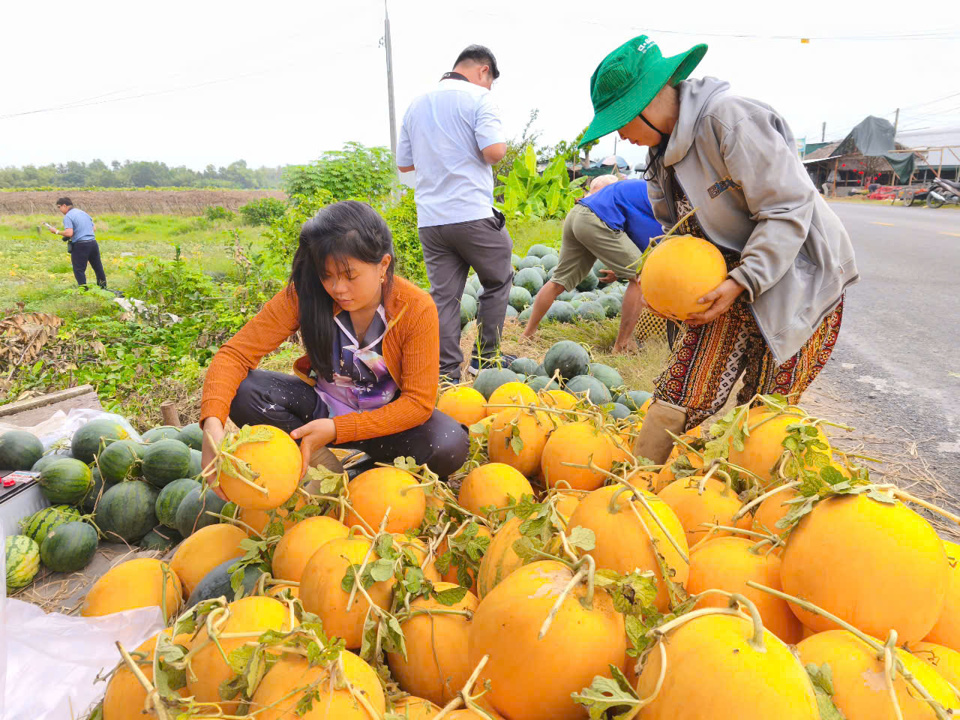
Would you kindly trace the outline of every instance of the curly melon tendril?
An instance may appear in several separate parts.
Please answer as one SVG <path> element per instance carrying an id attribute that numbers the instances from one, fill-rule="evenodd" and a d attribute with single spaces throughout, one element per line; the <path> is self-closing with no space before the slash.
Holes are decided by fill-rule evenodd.
<path id="1" fill-rule="evenodd" d="M 892 647 L 891 643 L 896 643 L 897 637 L 895 630 L 891 630 L 886 643 L 881 643 L 835 615 L 807 601 L 763 585 L 748 579 L 746 585 L 789 602 L 807 611 L 825 618 L 851 633 L 871 648 L 876 654 L 877 659 L 887 662 L 888 646 Z M 933 710 L 938 720 L 949 720 L 954 714 L 935 700 L 921 683 L 906 667 L 900 658 L 894 652 L 889 652 L 891 668 L 907 682 Z M 894 694 L 893 698 L 895 711 L 902 717 Z"/>

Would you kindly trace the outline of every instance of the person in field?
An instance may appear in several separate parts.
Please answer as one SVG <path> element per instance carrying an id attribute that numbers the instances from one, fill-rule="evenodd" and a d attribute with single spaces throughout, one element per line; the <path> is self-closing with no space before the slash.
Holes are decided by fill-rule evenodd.
<path id="1" fill-rule="evenodd" d="M 452 70 L 443 74 L 437 88 L 413 100 L 403 118 L 397 151 L 397 162 L 400 172 L 416 171 L 415 189 L 419 234 L 432 295 L 438 309 L 440 328 L 440 373 L 455 382 L 460 379 L 463 356 L 461 349 L 460 303 L 470 267 L 475 270 L 483 288 L 478 304 L 477 328 L 478 342 L 468 370 L 475 375 L 481 367 L 496 364 L 512 279 L 512 241 L 506 229 L 504 216 L 493 207 L 493 174 L 491 169 L 507 152 L 498 109 L 489 92 L 500 73 L 491 50 L 472 44 L 460 53 Z M 504 365 L 510 358 L 499 359 Z"/>
<path id="2" fill-rule="evenodd" d="M 222 440 L 227 416 L 238 426 L 264 424 L 280 427 L 301 443 L 305 470 L 329 446 L 361 450 L 374 462 L 392 463 L 397 456 L 412 457 L 444 478 L 465 462 L 470 443 L 464 426 L 434 408 L 439 382 L 438 315 L 429 295 L 405 279 L 395 276 L 392 237 L 386 222 L 367 204 L 346 200 L 325 207 L 303 225 L 288 285 L 278 293 L 217 352 L 209 367 L 203 388 L 200 422 L 205 434 L 204 467 L 214 458 L 214 447 Z M 294 363 L 293 375 L 257 369 L 261 359 L 299 331 L 306 353 Z"/>
<path id="3" fill-rule="evenodd" d="M 619 46 L 602 61 L 591 77 L 590 87 L 595 116 L 581 142 L 585 143 L 615 131 L 626 141 L 650 148 L 647 166 L 648 191 L 653 213 L 665 231 L 696 209 L 676 232 L 698 236 L 716 245 L 727 258 L 728 278 L 699 301 L 710 306 L 689 318 L 665 370 L 655 382 L 654 402 L 648 411 L 633 452 L 661 464 L 670 454 L 672 440 L 667 431 L 677 434 L 697 426 L 724 406 L 739 377 L 745 381 L 737 401 L 744 404 L 758 393 L 781 393 L 796 402 L 829 359 L 840 329 L 845 289 L 859 279 L 852 244 L 841 222 L 816 191 L 797 154 L 795 140 L 785 120 L 769 105 L 733 94 L 727 82 L 713 78 L 687 79 L 708 49 L 702 43 L 675 57 L 663 57 L 656 43 L 643 34 Z"/>
<path id="4" fill-rule="evenodd" d="M 95 237 L 95 225 L 89 214 L 74 206 L 72 200 L 67 197 L 61 197 L 56 202 L 57 208 L 63 215 L 63 231 L 50 226 L 50 231 L 65 238 L 68 244 L 74 276 L 79 286 L 87 286 L 86 268 L 89 263 L 94 272 L 98 286 L 105 289 L 107 285 L 106 277 L 101 259 L 99 246 Z"/>
<path id="5" fill-rule="evenodd" d="M 553 275 L 537 293 L 522 337 L 528 339 L 534 336 L 542 319 L 561 293 L 574 290 L 591 271 L 595 261 L 600 260 L 605 267 L 602 279 L 608 283 L 616 279 L 630 281 L 624 294 L 619 332 L 614 347 L 614 352 L 623 352 L 637 348 L 633 335 L 642 307 L 637 271 L 641 255 L 651 238 L 662 233 L 660 223 L 655 219 L 648 199 L 646 181 L 639 179 L 616 180 L 617 175 L 605 175 L 594 179 L 586 196 L 577 202 L 564 220 L 559 260 Z"/>

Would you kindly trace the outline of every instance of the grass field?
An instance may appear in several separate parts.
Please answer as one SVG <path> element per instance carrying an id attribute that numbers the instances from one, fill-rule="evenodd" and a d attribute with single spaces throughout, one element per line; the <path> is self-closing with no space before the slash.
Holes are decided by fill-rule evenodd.
<path id="1" fill-rule="evenodd" d="M 150 347 L 136 338 L 136 328 L 118 324 L 120 310 L 107 294 L 78 291 L 64 242 L 40 227 L 44 221 L 59 225 L 60 217 L 49 215 L 0 215 L 0 311 L 15 312 L 20 302 L 28 312 L 51 312 L 66 321 L 55 344 L 48 345 L 31 372 L 42 377 L 23 396 L 15 388 L 7 401 L 78 383 L 72 368 L 93 361 L 102 369 L 93 380 L 105 405 L 120 408 L 139 426 L 147 427 L 158 422 L 158 403 L 165 398 L 176 402 L 185 421 L 196 419 L 205 367 L 200 355 L 209 343 L 178 349 L 159 348 L 167 365 L 151 355 Z M 178 250 L 189 266 L 213 278 L 226 293 L 242 288 L 233 254 L 237 231 L 244 248 L 263 246 L 265 228 L 241 227 L 237 221 L 166 215 L 103 215 L 95 217 L 98 239 L 110 288 L 123 291 L 128 298 L 145 297 L 135 278 L 136 267 L 150 257 L 173 260 Z M 557 340 L 570 339 L 589 347 L 594 360 L 618 368 L 629 388 L 649 390 L 667 355 L 665 342 L 648 341 L 638 355 L 610 355 L 618 324 L 618 318 L 603 321 L 543 326 L 534 342 L 519 343 L 520 324 L 511 320 L 504 329 L 503 352 L 542 360 L 547 349 Z M 514 243 L 514 252 L 522 257 L 534 243 L 559 247 L 562 224 L 559 220 L 512 222 L 508 228 Z M 302 350 L 289 342 L 262 361 L 265 369 L 286 371 Z M 79 344 L 73 343 L 73 328 L 83 322 L 88 329 Z M 186 352 L 174 367 L 167 355 Z M 472 327 L 464 333 L 465 346 L 472 342 Z M 86 351 L 92 347 L 101 347 L 99 357 Z M 240 319 L 257 311 L 250 306 Z M 88 282 L 93 282 L 92 270 L 87 269 Z M 157 386 L 159 372 L 165 381 Z"/>
<path id="2" fill-rule="evenodd" d="M 256 246 L 260 241 L 263 228 L 241 227 L 234 221 L 210 221 L 203 217 L 187 217 L 168 215 L 127 216 L 123 215 L 103 215 L 95 218 L 97 237 L 109 287 L 137 295 L 130 286 L 137 263 L 152 255 L 166 260 L 173 259 L 178 246 L 183 257 L 194 262 L 214 277 L 232 269 L 231 249 L 235 241 L 229 231 L 236 228 L 244 244 L 251 243 Z M 45 229 L 39 230 L 44 220 L 60 228 L 62 221 L 56 213 L 45 215 L 0 215 L 0 303 L 0 308 L 10 308 L 21 301 L 27 311 L 43 311 L 66 317 L 75 314 L 76 285 L 65 242 Z M 92 271 L 87 267 L 88 282 L 94 282 Z"/>

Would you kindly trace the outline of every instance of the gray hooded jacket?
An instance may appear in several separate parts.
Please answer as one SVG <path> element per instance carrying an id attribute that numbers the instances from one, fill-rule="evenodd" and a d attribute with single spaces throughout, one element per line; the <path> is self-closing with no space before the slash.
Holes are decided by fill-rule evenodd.
<path id="1" fill-rule="evenodd" d="M 680 82 L 680 116 L 664 152 L 662 172 L 647 184 L 654 215 L 666 229 L 677 223 L 670 167 L 689 200 L 708 239 L 722 249 L 738 253 L 743 261 L 729 276 L 745 287 L 754 317 L 778 365 L 799 351 L 825 317 L 834 309 L 846 287 L 859 279 L 851 241 L 841 222 L 814 187 L 799 158 L 792 133 L 781 115 L 764 103 L 730 94 L 729 84 L 711 77 Z"/>

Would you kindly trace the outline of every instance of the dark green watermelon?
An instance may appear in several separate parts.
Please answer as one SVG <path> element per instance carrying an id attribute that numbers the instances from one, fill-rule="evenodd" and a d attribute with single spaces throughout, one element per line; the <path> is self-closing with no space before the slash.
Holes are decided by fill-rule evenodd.
<path id="1" fill-rule="evenodd" d="M 600 321 L 606 318 L 606 312 L 603 306 L 597 301 L 593 300 L 589 300 L 580 304 L 576 311 L 577 318 L 581 320 L 592 321 Z"/>
<path id="2" fill-rule="evenodd" d="M 637 391 L 629 391 L 617 397 L 616 402 L 624 405 L 632 411 L 636 411 L 640 409 L 643 404 L 652 397 L 651 393 L 644 391 Z"/>
<path id="3" fill-rule="evenodd" d="M 33 472 L 41 472 L 43 468 L 58 460 L 69 459 L 70 455 L 64 455 L 56 453 L 52 453 L 45 455 L 38 460 L 34 464 L 30 469 Z"/>
<path id="4" fill-rule="evenodd" d="M 538 375 L 527 378 L 526 384 L 536 392 L 546 389 L 547 390 L 556 390 L 561 388 L 555 380 L 542 375 Z"/>
<path id="5" fill-rule="evenodd" d="M 517 357 L 509 366 L 510 370 L 516 373 L 526 375 L 536 375 L 539 364 L 536 360 L 524 357 Z"/>
<path id="6" fill-rule="evenodd" d="M 470 295 L 465 294 L 461 297 L 460 310 L 460 315 L 461 327 L 465 326 L 476 318 L 478 309 L 478 301 Z"/>
<path id="7" fill-rule="evenodd" d="M 576 298 L 579 294 L 576 290 L 570 291 L 563 290 L 557 298 L 557 300 L 569 302 Z"/>
<path id="8" fill-rule="evenodd" d="M 587 393 L 589 401 L 596 405 L 602 405 L 611 402 L 610 392 L 604 384 L 595 377 L 587 375 L 581 375 L 573 378 L 566 382 L 565 388 L 568 392 L 580 394 Z"/>
<path id="9" fill-rule="evenodd" d="M 56 572 L 77 572 L 89 564 L 97 550 L 98 538 L 96 530 L 86 522 L 72 521 L 52 528 L 40 544 L 40 557 L 45 566 Z"/>
<path id="10" fill-rule="evenodd" d="M 525 287 L 515 286 L 511 287 L 508 300 L 509 306 L 513 307 L 518 312 L 522 311 L 532 304 L 532 295 Z"/>
<path id="11" fill-rule="evenodd" d="M 200 477 L 202 470 L 202 452 L 191 448 L 191 456 L 190 465 L 188 470 L 187 477 L 197 479 Z"/>
<path id="12" fill-rule="evenodd" d="M 589 374 L 599 380 L 606 386 L 608 390 L 613 391 L 614 389 L 623 387 L 624 382 L 619 372 L 614 368 L 605 364 L 595 363 L 589 364 Z"/>
<path id="13" fill-rule="evenodd" d="M 9 430 L 0 435 L 0 470 L 30 470 L 43 457 L 43 447 L 41 442 L 36 436 L 29 432 L 21 430 Z"/>
<path id="14" fill-rule="evenodd" d="M 522 287 L 528 291 L 534 297 L 544 284 L 543 276 L 540 273 L 537 268 L 529 267 L 519 270 L 515 276 L 512 285 Z"/>
<path id="15" fill-rule="evenodd" d="M 598 287 L 599 281 L 598 276 L 591 270 L 576 287 L 577 290 L 581 292 L 586 292 L 594 290 Z"/>
<path id="16" fill-rule="evenodd" d="M 542 256 L 541 260 L 542 266 L 548 273 L 556 267 L 559 261 L 559 256 L 552 252 Z"/>
<path id="17" fill-rule="evenodd" d="M 141 445 L 130 439 L 117 441 L 106 447 L 97 457 L 97 464 L 105 481 L 112 483 L 118 483 L 138 476 L 140 471 L 141 451 Z"/>
<path id="18" fill-rule="evenodd" d="M 505 319 L 517 319 L 519 315 L 518 311 L 514 308 L 508 305 L 505 312 Z"/>
<path id="19" fill-rule="evenodd" d="M 558 370 L 562 379 L 572 378 L 579 375 L 584 375 L 588 372 L 590 359 L 587 350 L 577 343 L 567 340 L 563 340 L 554 344 L 547 352 L 543 364 L 548 376 L 553 376 Z"/>
<path id="20" fill-rule="evenodd" d="M 155 507 L 156 515 L 159 523 L 167 528 L 176 528 L 176 513 L 184 497 L 192 491 L 201 487 L 199 482 L 190 478 L 182 478 L 165 485 L 158 495 Z"/>
<path id="21" fill-rule="evenodd" d="M 182 540 L 182 536 L 175 530 L 166 527 L 158 526 L 145 535 L 140 541 L 139 546 L 144 549 L 162 551 L 166 551 L 174 547 Z"/>
<path id="22" fill-rule="evenodd" d="M 533 269 L 533 268 L 541 265 L 539 257 L 528 255 L 519 261 L 516 266 L 519 272 L 525 269 Z"/>
<path id="23" fill-rule="evenodd" d="M 99 469 L 95 467 L 91 471 L 93 482 L 92 486 L 84 498 L 81 502 L 81 507 L 85 513 L 94 513 L 101 497 L 105 491 L 114 484 L 105 482 Z"/>
<path id="24" fill-rule="evenodd" d="M 183 427 L 179 433 L 178 439 L 189 447 L 198 451 L 202 450 L 203 432 L 198 423 L 192 423 Z"/>
<path id="25" fill-rule="evenodd" d="M 185 609 L 189 609 L 200 602 L 220 597 L 225 597 L 229 603 L 237 598 L 234 593 L 230 580 L 230 568 L 238 562 L 238 558 L 232 558 L 215 567 L 198 583 L 186 602 Z M 256 566 L 251 565 L 244 568 L 244 572 L 241 592 L 243 597 L 252 594 L 261 575 L 262 571 Z"/>
<path id="26" fill-rule="evenodd" d="M 527 254 L 528 257 L 542 258 L 544 256 L 557 253 L 554 249 L 544 244 L 534 244 L 528 249 Z"/>
<path id="27" fill-rule="evenodd" d="M 158 491 L 147 483 L 137 480 L 119 483 L 108 489 L 100 499 L 95 516 L 95 522 L 108 541 L 117 542 L 136 543 L 157 525 L 155 508 Z"/>
<path id="28" fill-rule="evenodd" d="M 103 418 L 90 421 L 75 432 L 71 442 L 71 450 L 73 457 L 87 464 L 91 463 L 103 448 L 115 441 L 129 438 L 129 434 L 123 426 L 116 422 L 108 419 Z"/>
<path id="29" fill-rule="evenodd" d="M 48 532 L 63 523 L 79 520 L 80 514 L 78 510 L 68 505 L 54 505 L 40 510 L 19 523 L 23 534 L 35 541 L 39 545 Z"/>
<path id="30" fill-rule="evenodd" d="M 195 488 L 185 495 L 181 501 L 176 514 L 176 528 L 184 538 L 203 527 L 220 522 L 219 518 L 207 513 L 219 514 L 222 510 L 226 502 L 209 489 Z"/>
<path id="31" fill-rule="evenodd" d="M 615 317 L 620 314 L 622 305 L 621 301 L 618 295 L 611 293 L 605 293 L 597 300 L 604 309 L 606 317 L 609 318 Z"/>
<path id="32" fill-rule="evenodd" d="M 473 382 L 473 388 L 482 394 L 485 398 L 489 400 L 490 395 L 500 386 L 509 382 L 514 382 L 518 381 L 518 377 L 516 373 L 506 368 L 485 368 L 478 373 Z"/>
<path id="33" fill-rule="evenodd" d="M 624 405 L 618 403 L 614 403 L 612 408 L 610 412 L 611 417 L 618 420 L 623 419 L 627 417 L 631 414 L 631 410 Z"/>
<path id="34" fill-rule="evenodd" d="M 573 321 L 575 314 L 575 309 L 571 303 L 557 299 L 551 306 L 545 314 L 544 319 L 546 321 L 569 323 Z"/>
<path id="35" fill-rule="evenodd" d="M 171 439 L 163 439 L 150 444 L 144 452 L 142 460 L 142 472 L 145 479 L 156 487 L 162 487 L 177 479 L 187 477 L 190 469 L 191 449 L 179 440 Z"/>
<path id="36" fill-rule="evenodd" d="M 86 496 L 93 484 L 91 468 L 80 460 L 73 458 L 65 458 L 45 466 L 41 472 L 38 482 L 42 493 L 51 504 L 63 504 L 74 505 L 80 503 Z"/>
<path id="37" fill-rule="evenodd" d="M 155 443 L 161 440 L 168 439 L 178 440 L 180 435 L 180 429 L 172 426 L 160 426 L 151 429 L 142 434 L 142 440 L 146 443 Z"/>

